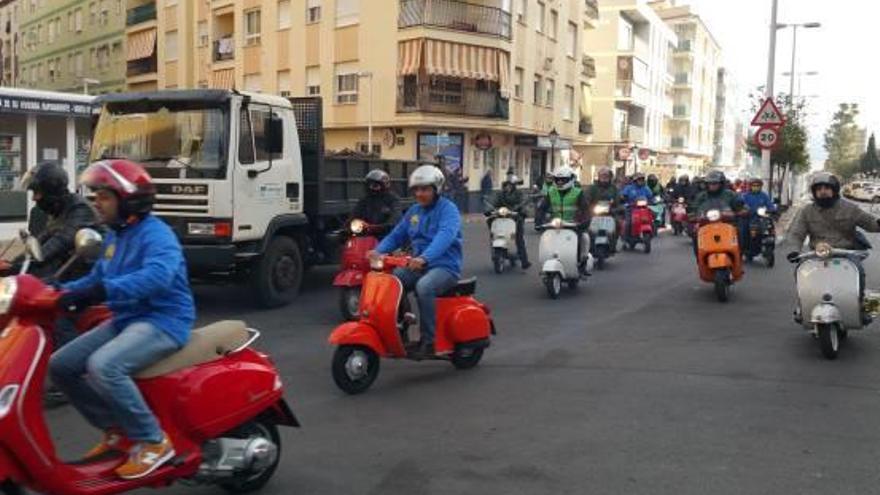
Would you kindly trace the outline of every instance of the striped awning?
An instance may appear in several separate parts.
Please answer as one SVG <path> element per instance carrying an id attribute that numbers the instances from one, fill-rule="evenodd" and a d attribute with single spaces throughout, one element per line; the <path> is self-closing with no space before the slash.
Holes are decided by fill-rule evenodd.
<path id="1" fill-rule="evenodd" d="M 398 45 L 398 76 L 416 75 L 421 67 L 423 43 L 424 39 L 413 39 L 400 42 Z"/>
<path id="2" fill-rule="evenodd" d="M 224 69 L 222 70 L 217 70 L 213 72 L 213 78 L 211 87 L 215 89 L 221 89 L 232 90 L 235 86 L 235 73 L 234 69 Z"/>
<path id="3" fill-rule="evenodd" d="M 508 52 L 498 51 L 498 71 L 499 77 L 498 79 L 500 92 L 505 96 L 509 96 L 510 66 L 510 57 Z"/>
<path id="4" fill-rule="evenodd" d="M 446 76 L 458 78 L 498 81 L 498 50 L 493 48 L 429 39 L 426 44 L 426 54 L 425 67 L 428 74 Z"/>
<path id="5" fill-rule="evenodd" d="M 157 30 L 155 28 L 138 32 L 128 37 L 127 42 L 128 46 L 127 61 L 133 61 L 151 57 L 154 53 L 156 48 L 157 34 Z"/>

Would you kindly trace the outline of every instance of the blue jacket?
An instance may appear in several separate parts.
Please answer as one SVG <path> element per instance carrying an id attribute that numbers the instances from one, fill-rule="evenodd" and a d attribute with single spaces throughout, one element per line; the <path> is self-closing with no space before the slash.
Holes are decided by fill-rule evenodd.
<path id="1" fill-rule="evenodd" d="M 748 192 L 741 195 L 743 201 L 749 209 L 751 215 L 756 215 L 759 207 L 766 207 L 768 212 L 772 212 L 776 211 L 776 206 L 767 193 L 762 191 L 757 193 Z"/>
<path id="2" fill-rule="evenodd" d="M 182 346 L 188 342 L 192 326 L 195 320 L 195 306 L 189 284 L 186 263 L 177 237 L 168 225 L 152 215 L 147 215 L 141 221 L 118 232 L 112 231 L 105 238 L 102 258 L 97 261 L 88 275 L 63 286 L 67 291 L 91 287 L 102 281 L 107 295 L 107 304 L 113 313 L 113 322 L 116 329 L 121 331 L 133 322 L 149 322 L 166 333 Z"/>
<path id="3" fill-rule="evenodd" d="M 635 184 L 628 184 L 623 190 L 621 194 L 624 198 L 627 205 L 631 205 L 641 198 L 647 199 L 649 202 L 653 203 L 654 196 L 651 190 L 646 185 L 640 187 Z"/>
<path id="4" fill-rule="evenodd" d="M 427 269 L 441 268 L 460 278 L 463 257 L 462 250 L 461 216 L 457 206 L 441 195 L 434 204 L 426 208 L 417 203 L 409 208 L 390 234 L 384 238 L 377 248 L 378 253 L 387 254 L 405 245 L 406 241 L 410 243 L 413 256 L 422 257 L 427 263 Z"/>

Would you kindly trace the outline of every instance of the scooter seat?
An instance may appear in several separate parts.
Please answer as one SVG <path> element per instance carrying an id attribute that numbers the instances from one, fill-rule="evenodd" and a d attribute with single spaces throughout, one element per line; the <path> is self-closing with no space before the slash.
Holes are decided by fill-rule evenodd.
<path id="1" fill-rule="evenodd" d="M 169 374 L 179 370 L 194 366 L 215 360 L 240 347 L 246 343 L 250 337 L 244 321 L 220 321 L 192 331 L 189 343 L 184 348 L 168 357 L 138 373 L 135 378 L 142 379 L 153 378 Z"/>
<path id="2" fill-rule="evenodd" d="M 473 295 L 476 290 L 477 278 L 475 277 L 459 280 L 456 285 L 437 297 L 456 297 Z"/>

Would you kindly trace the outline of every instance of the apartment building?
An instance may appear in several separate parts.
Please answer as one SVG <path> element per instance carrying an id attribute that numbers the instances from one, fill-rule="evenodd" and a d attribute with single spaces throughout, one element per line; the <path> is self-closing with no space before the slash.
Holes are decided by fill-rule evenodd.
<path id="1" fill-rule="evenodd" d="M 743 164 L 741 145 L 744 126 L 744 119 L 741 111 L 742 107 L 738 87 L 729 71 L 723 67 L 718 70 L 716 97 L 716 112 L 714 132 L 714 150 L 712 163 L 713 167 L 723 169 L 734 174 Z"/>
<path id="2" fill-rule="evenodd" d="M 0 86 L 16 87 L 18 68 L 18 45 L 19 41 L 18 28 L 19 7 L 22 2 L 15 0 L 0 0 Z"/>
<path id="3" fill-rule="evenodd" d="M 492 168 L 498 185 L 508 169 L 535 183 L 555 164 L 568 163 L 578 167 L 592 132 L 590 90 L 595 71 L 593 59 L 585 54 L 583 36 L 598 23 L 598 8 L 594 0 L 408 0 L 221 0 L 194 2 L 128 0 L 128 88 L 132 90 L 196 87 L 228 88 L 293 96 L 322 96 L 324 103 L 325 137 L 327 151 L 371 151 L 388 158 L 433 160 L 441 156 L 447 168 L 468 179 L 469 190 L 476 191 L 485 169 Z"/>
<path id="4" fill-rule="evenodd" d="M 611 166 L 618 174 L 630 174 L 636 171 L 658 174 L 665 178 L 673 174 L 672 162 L 668 155 L 670 124 L 673 112 L 671 62 L 677 38 L 674 32 L 658 15 L 647 0 L 602 0 L 599 5 L 601 22 L 595 29 L 586 32 L 585 41 L 596 61 L 597 73 L 592 101 L 593 127 L 594 135 L 584 159 L 591 164 Z"/>
<path id="5" fill-rule="evenodd" d="M 125 90 L 125 0 L 19 0 L 19 86 L 29 88 L 73 92 L 81 92 L 87 89 L 90 94 L 100 94 Z"/>
<path id="6" fill-rule="evenodd" d="M 712 162 L 714 153 L 716 110 L 716 96 L 718 85 L 718 72 L 721 61 L 721 48 L 701 18 L 688 6 L 679 6 L 672 0 L 663 0 L 652 3 L 661 18 L 673 28 L 678 39 L 673 55 L 674 101 L 670 148 L 676 167 L 689 170 L 693 173 L 702 173 Z"/>

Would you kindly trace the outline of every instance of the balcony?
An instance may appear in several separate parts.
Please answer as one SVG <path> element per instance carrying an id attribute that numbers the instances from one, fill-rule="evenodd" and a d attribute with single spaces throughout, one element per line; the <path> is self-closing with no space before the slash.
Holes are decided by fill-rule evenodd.
<path id="1" fill-rule="evenodd" d="M 401 84 L 398 89 L 397 106 L 398 113 L 422 112 L 505 119 L 509 116 L 509 101 L 501 97 L 498 91 L 469 88 L 464 88 L 459 91 L 452 91 L 439 89 L 429 84 Z"/>
<path id="2" fill-rule="evenodd" d="M 625 142 L 640 143 L 644 142 L 644 128 L 639 126 L 631 125 L 624 125 L 614 129 L 614 140 L 620 142 Z"/>
<path id="3" fill-rule="evenodd" d="M 155 55 L 151 57 L 127 62 L 127 69 L 126 73 L 127 77 L 134 77 L 157 72 L 157 59 Z"/>
<path id="4" fill-rule="evenodd" d="M 676 149 L 682 149 L 686 148 L 686 144 L 685 139 L 684 137 L 673 137 L 671 140 L 671 148 Z"/>
<path id="5" fill-rule="evenodd" d="M 588 116 L 581 116 L 579 121 L 579 125 L 578 130 L 580 134 L 588 135 L 592 135 L 594 131 L 593 132 L 593 127 L 592 118 Z"/>
<path id="6" fill-rule="evenodd" d="M 585 0 L 585 13 L 586 17 L 594 22 L 598 20 L 599 16 L 598 5 L 597 0 Z"/>
<path id="7" fill-rule="evenodd" d="M 156 4 L 153 1 L 127 10 L 126 25 L 127 27 L 134 26 L 149 21 L 156 20 L 157 16 Z"/>
<path id="8" fill-rule="evenodd" d="M 616 87 L 615 96 L 620 99 L 632 100 L 632 102 L 638 105 L 645 105 L 648 97 L 647 89 L 641 85 L 633 81 L 625 80 L 618 80 L 616 83 Z"/>
<path id="9" fill-rule="evenodd" d="M 690 78 L 690 74 L 686 73 L 677 73 L 674 80 L 674 84 L 680 86 L 689 86 L 691 83 Z"/>
<path id="10" fill-rule="evenodd" d="M 231 36 L 219 38 L 213 42 L 213 61 L 216 62 L 231 60 L 235 58 L 235 51 L 234 38 Z"/>
<path id="11" fill-rule="evenodd" d="M 596 65 L 595 60 L 592 56 L 584 55 L 582 57 L 582 76 L 589 78 L 596 78 Z"/>
<path id="12" fill-rule="evenodd" d="M 675 53 L 693 53 L 693 44 L 691 40 L 687 39 L 679 40 L 678 44 L 675 49 Z"/>
<path id="13" fill-rule="evenodd" d="M 690 118 L 690 108 L 686 105 L 676 105 L 673 109 L 673 116 L 676 118 Z"/>
<path id="14" fill-rule="evenodd" d="M 400 0 L 400 9 L 397 27 L 401 29 L 419 26 L 426 26 L 487 35 L 507 39 L 511 39 L 511 14 L 498 8 L 469 3 L 456 0 Z"/>

